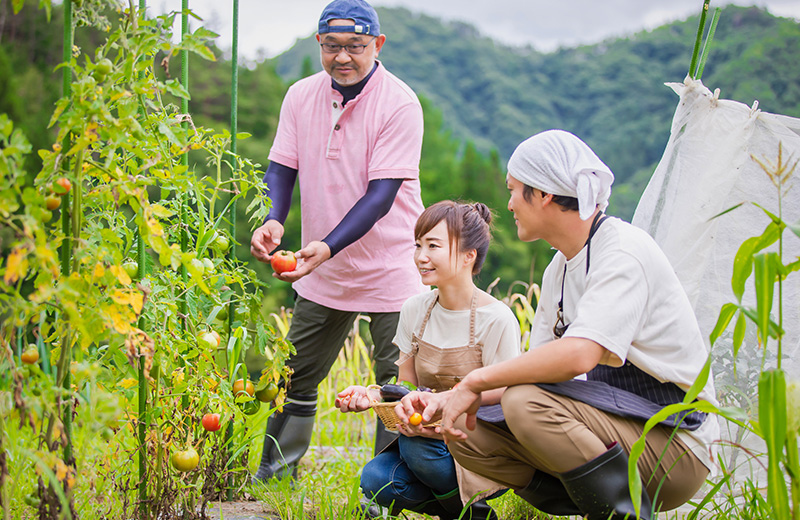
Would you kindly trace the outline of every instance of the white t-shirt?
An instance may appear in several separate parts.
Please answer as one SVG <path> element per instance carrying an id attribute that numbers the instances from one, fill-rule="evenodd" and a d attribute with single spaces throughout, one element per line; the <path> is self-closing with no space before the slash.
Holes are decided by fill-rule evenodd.
<path id="1" fill-rule="evenodd" d="M 531 345 L 539 346 L 555 339 L 553 332 L 566 262 L 567 269 L 564 281 L 564 322 L 570 325 L 563 337 L 579 337 L 595 341 L 609 351 L 600 363 L 620 367 L 626 360 L 661 382 L 673 382 L 685 391 L 689 389 L 707 361 L 708 350 L 687 296 L 666 257 L 654 241 L 646 232 L 616 218 L 609 218 L 599 228 L 590 244 L 590 272 L 586 273 L 586 246 L 569 261 L 559 251 L 545 270 L 540 300 L 532 326 Z M 710 415 L 696 431 L 679 430 L 678 435 L 709 468 L 714 471 L 715 441 L 721 437 L 716 415 Z M 717 405 L 712 375 L 698 397 Z"/>
<path id="2" fill-rule="evenodd" d="M 517 318 L 508 306 L 499 300 L 495 300 L 490 304 L 477 307 L 475 321 L 475 342 L 483 344 L 482 357 L 483 365 L 486 366 L 514 358 L 520 354 L 520 327 Z M 422 338 L 426 342 L 443 349 L 463 347 L 469 345 L 469 330 L 470 310 L 447 310 L 438 301 L 431 314 Z M 418 334 L 423 320 L 430 305 L 438 295 L 438 291 L 431 291 L 410 297 L 403 305 L 396 334 L 393 341 L 404 355 L 412 352 L 412 333 Z"/>

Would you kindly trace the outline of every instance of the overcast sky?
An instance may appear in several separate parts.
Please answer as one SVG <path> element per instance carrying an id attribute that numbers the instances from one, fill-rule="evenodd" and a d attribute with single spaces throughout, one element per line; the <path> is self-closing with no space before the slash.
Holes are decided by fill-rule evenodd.
<path id="1" fill-rule="evenodd" d="M 373 0 L 374 6 L 401 6 L 446 20 L 461 20 L 476 26 L 481 33 L 503 43 L 520 46 L 529 44 L 541 51 L 550 51 L 562 46 L 596 42 L 606 38 L 627 35 L 699 13 L 703 4 L 702 0 L 479 0 Z M 239 0 L 239 52 L 241 57 L 250 60 L 277 55 L 291 47 L 297 38 L 303 38 L 315 32 L 319 15 L 329 0 Z M 221 34 L 217 44 L 223 50 L 231 47 L 232 0 L 189 0 L 190 10 L 205 20 L 204 26 Z M 741 0 L 735 2 L 712 0 L 711 9 L 730 3 L 765 6 L 772 14 L 800 20 L 800 0 Z M 180 9 L 182 0 L 155 0 L 149 4 L 159 12 Z M 199 22 L 193 21 L 192 28 Z"/>

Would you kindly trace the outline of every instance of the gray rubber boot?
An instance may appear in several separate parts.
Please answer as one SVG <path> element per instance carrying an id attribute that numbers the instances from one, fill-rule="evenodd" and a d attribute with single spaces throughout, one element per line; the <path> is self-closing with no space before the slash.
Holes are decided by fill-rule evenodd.
<path id="1" fill-rule="evenodd" d="M 609 450 L 594 459 L 574 469 L 558 475 L 572 500 L 589 520 L 632 520 L 637 518 L 630 494 L 628 476 L 628 456 L 620 445 L 616 442 Z M 642 491 L 639 520 L 651 520 L 652 507 L 650 498 L 643 486 Z"/>
<path id="2" fill-rule="evenodd" d="M 284 406 L 284 413 L 275 413 L 268 419 L 260 463 L 257 471 L 253 478 L 260 481 L 289 476 L 295 477 L 298 463 L 309 447 L 313 430 L 316 409 L 315 405 L 299 405 L 290 402 Z"/>
<path id="3" fill-rule="evenodd" d="M 582 511 L 574 503 L 560 479 L 543 471 L 537 470 L 534 475 L 530 483 L 524 488 L 519 490 L 515 490 L 516 494 L 539 510 L 546 513 L 559 516 L 582 515 Z"/>

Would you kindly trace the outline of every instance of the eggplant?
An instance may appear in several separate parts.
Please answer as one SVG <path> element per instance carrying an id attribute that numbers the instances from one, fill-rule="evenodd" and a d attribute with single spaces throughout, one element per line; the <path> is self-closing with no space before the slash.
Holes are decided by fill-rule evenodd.
<path id="1" fill-rule="evenodd" d="M 404 386 L 396 384 L 386 384 L 381 387 L 380 391 L 381 397 L 384 402 L 391 402 L 398 401 L 404 396 L 411 392 L 410 390 Z"/>

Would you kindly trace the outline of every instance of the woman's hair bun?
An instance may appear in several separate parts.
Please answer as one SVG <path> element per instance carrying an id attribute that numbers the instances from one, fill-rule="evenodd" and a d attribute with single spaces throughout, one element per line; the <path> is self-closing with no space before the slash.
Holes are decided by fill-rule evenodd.
<path id="1" fill-rule="evenodd" d="M 491 210 L 485 204 L 480 202 L 475 202 L 473 207 L 487 224 L 491 224 L 493 216 Z"/>

